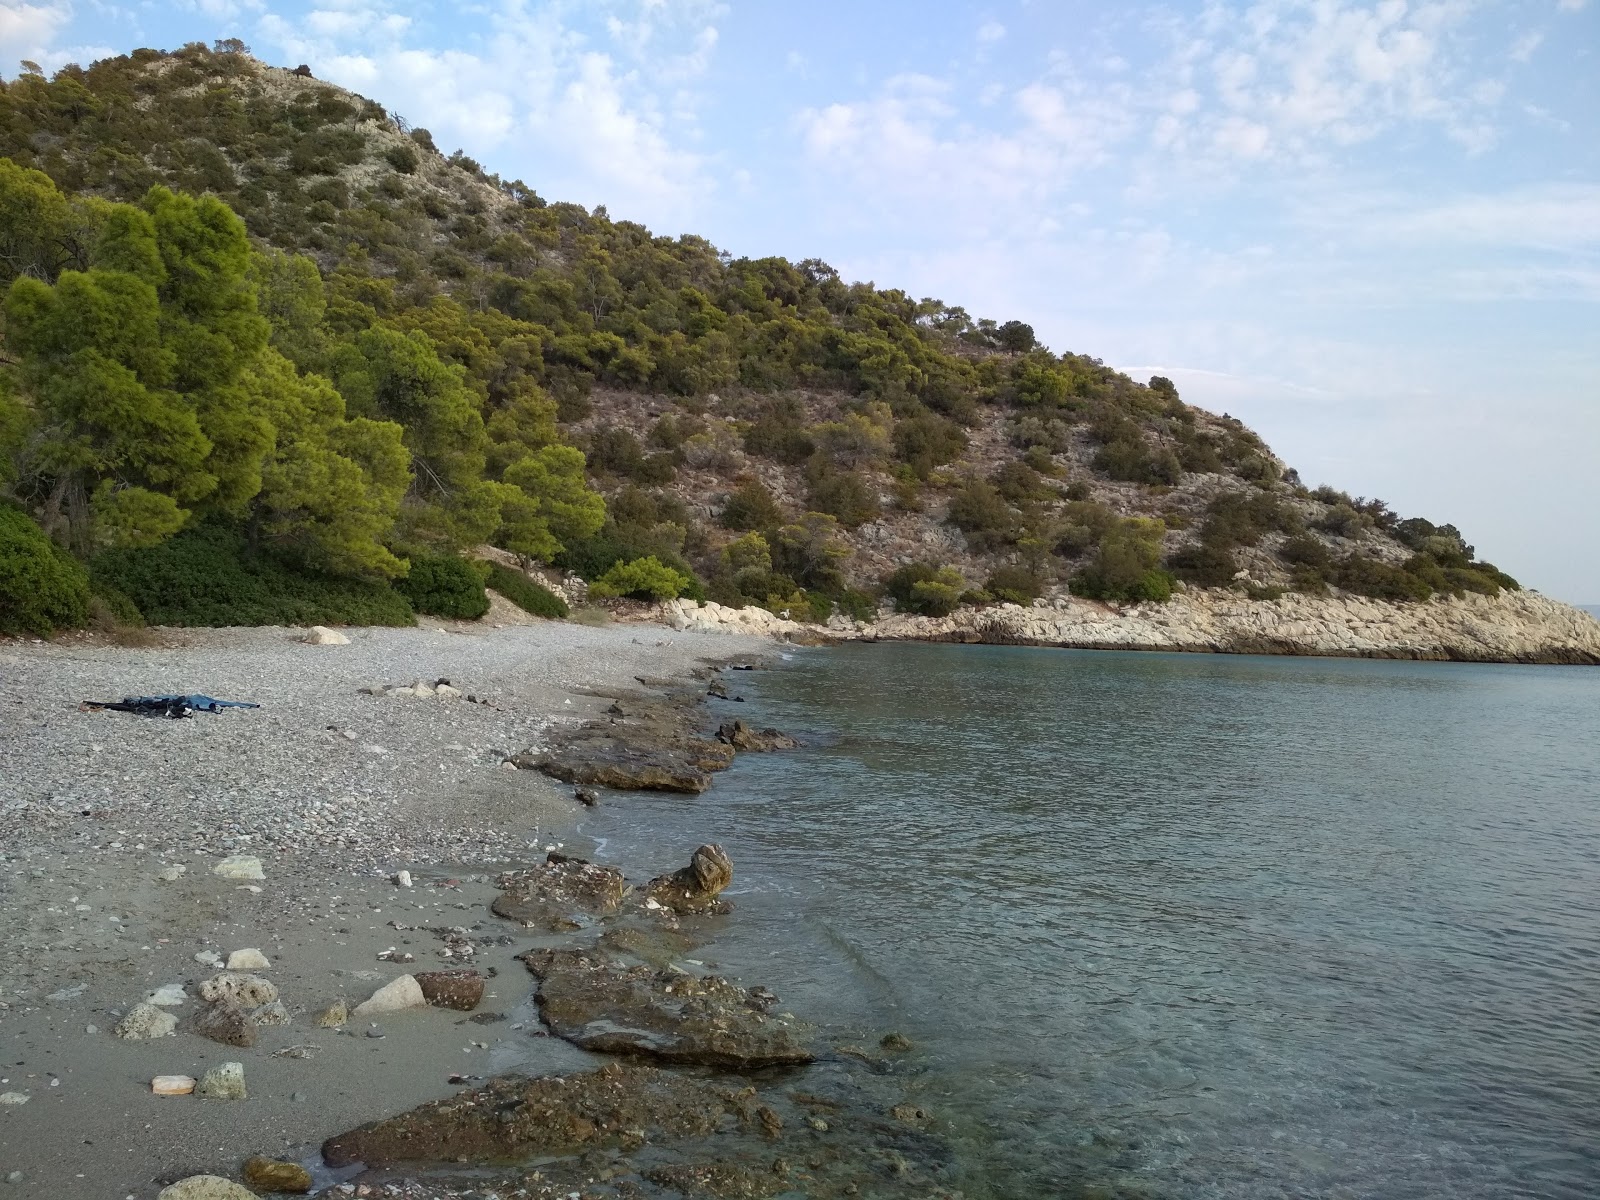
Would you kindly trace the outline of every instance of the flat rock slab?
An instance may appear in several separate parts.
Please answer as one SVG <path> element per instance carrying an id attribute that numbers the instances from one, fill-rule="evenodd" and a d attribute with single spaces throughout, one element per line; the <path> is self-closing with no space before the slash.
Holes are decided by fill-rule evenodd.
<path id="1" fill-rule="evenodd" d="M 563 1155 L 611 1146 L 636 1147 L 640 1141 L 711 1135 L 742 1111 L 735 1093 L 701 1081 L 636 1064 L 610 1064 L 596 1071 L 565 1077 L 500 1076 L 483 1086 L 332 1138 L 321 1147 L 326 1163 L 336 1169 L 360 1162 L 372 1168 L 407 1162 L 512 1161 L 539 1155 Z"/>
<path id="2" fill-rule="evenodd" d="M 700 977 L 674 970 L 629 965 L 602 953 L 573 949 L 539 949 L 520 957 L 539 981 L 538 1000 L 542 1021 L 558 1036 L 590 1051 L 651 1057 L 660 1061 L 741 1070 L 809 1063 L 816 1057 L 792 1020 L 769 1013 L 776 999 L 764 989 L 748 990 L 717 976 Z"/>
<path id="3" fill-rule="evenodd" d="M 520 755 L 512 759 L 514 764 L 525 769 L 535 768 L 563 782 L 623 790 L 650 790 L 697 794 L 706 791 L 712 783 L 707 771 L 670 750 L 635 748 L 610 738 L 595 738 L 575 742 L 544 756 Z"/>
<path id="4" fill-rule="evenodd" d="M 581 928 L 584 917 L 602 917 L 618 912 L 627 888 L 623 874 L 620 870 L 551 852 L 544 864 L 502 874 L 496 882 L 502 893 L 490 907 L 495 914 L 529 928 L 558 932 Z"/>

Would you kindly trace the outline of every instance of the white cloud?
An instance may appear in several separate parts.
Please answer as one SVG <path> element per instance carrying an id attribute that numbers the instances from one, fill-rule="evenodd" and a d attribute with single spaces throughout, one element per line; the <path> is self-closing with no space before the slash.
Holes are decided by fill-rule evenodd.
<path id="1" fill-rule="evenodd" d="M 1600 184 L 1554 184 L 1532 185 L 1499 193 L 1460 196 L 1426 206 L 1401 197 L 1350 198 L 1347 202 L 1307 211 L 1307 223 L 1322 229 L 1348 229 L 1360 237 L 1417 246 L 1473 246 L 1493 250 L 1535 250 L 1571 255 L 1600 251 Z"/>
<path id="2" fill-rule="evenodd" d="M 996 21 L 991 20 L 980 26 L 977 32 L 977 38 L 980 44 L 989 45 L 1002 40 L 1006 35 L 1007 31 L 1004 25 Z"/>
<path id="3" fill-rule="evenodd" d="M 25 59 L 45 64 L 52 56 L 53 42 L 72 16 L 71 4 L 63 2 L 39 4 L 27 3 L 13 3 L 8 2 L 0 8 L 0 71 L 15 72 L 18 61 Z"/>
<path id="4" fill-rule="evenodd" d="M 683 145 L 694 136 L 698 99 L 691 87 L 711 68 L 720 35 L 712 21 L 723 8 L 705 0 L 611 0 L 597 40 L 585 36 L 564 3 L 531 6 L 520 0 L 502 0 L 488 18 L 489 33 L 469 50 L 438 50 L 425 27 L 383 0 L 325 0 L 298 24 L 270 14 L 258 26 L 262 36 L 294 60 L 308 62 L 319 76 L 370 94 L 431 130 L 444 150 L 460 145 L 476 156 L 533 158 L 541 167 L 536 186 L 552 196 L 606 204 L 653 222 L 684 222 L 713 187 L 704 158 Z"/>
<path id="5" fill-rule="evenodd" d="M 1588 0 L 1558 0 L 1557 10 L 1564 12 L 1577 12 L 1582 10 L 1587 6 Z"/>

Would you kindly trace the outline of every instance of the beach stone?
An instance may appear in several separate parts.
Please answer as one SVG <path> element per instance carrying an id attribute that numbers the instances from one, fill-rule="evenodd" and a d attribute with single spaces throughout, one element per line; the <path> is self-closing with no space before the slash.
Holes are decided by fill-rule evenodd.
<path id="1" fill-rule="evenodd" d="M 352 1015 L 362 1018 L 427 1006 L 427 1002 L 420 986 L 414 976 L 408 974 L 400 976 L 380 988 L 367 1000 L 356 1006 Z"/>
<path id="2" fill-rule="evenodd" d="M 193 959 L 199 964 L 213 968 L 221 968 L 223 964 L 222 959 L 215 951 L 205 950 L 193 954 Z"/>
<path id="3" fill-rule="evenodd" d="M 595 1052 L 647 1056 L 666 1062 L 742 1070 L 808 1063 L 816 1058 L 791 1017 L 769 1014 L 768 993 L 748 990 L 717 976 L 698 977 L 678 970 L 636 966 L 583 949 L 533 949 L 520 958 L 540 982 L 537 997 L 541 1019 L 558 1037 Z"/>
<path id="4" fill-rule="evenodd" d="M 187 868 L 183 865 L 175 865 L 164 868 L 157 873 L 157 879 L 163 882 L 175 882 L 186 874 Z"/>
<path id="5" fill-rule="evenodd" d="M 178 1021 L 174 1015 L 147 1003 L 141 1003 L 133 1007 L 112 1030 L 114 1035 L 125 1040 L 144 1040 L 173 1035 Z"/>
<path id="6" fill-rule="evenodd" d="M 250 1013 L 250 1018 L 257 1027 L 270 1027 L 287 1026 L 291 1024 L 291 1015 L 282 1001 L 275 1001 L 259 1007 Z"/>
<path id="7" fill-rule="evenodd" d="M 198 1175 L 186 1178 L 163 1189 L 157 1196 L 157 1200 L 256 1200 L 255 1194 L 241 1185 L 225 1178 L 212 1175 Z"/>
<path id="8" fill-rule="evenodd" d="M 270 960 L 257 948 L 246 948 L 234 951 L 228 957 L 226 969 L 230 971 L 246 971 L 270 969 Z"/>
<path id="9" fill-rule="evenodd" d="M 313 1016 L 312 1020 L 314 1025 L 320 1028 L 337 1028 L 347 1023 L 350 1015 L 349 1006 L 345 1000 L 341 999 L 333 1002 Z"/>
<path id="10" fill-rule="evenodd" d="M 278 999 L 278 991 L 274 984 L 257 976 L 224 971 L 202 982 L 199 986 L 200 997 L 209 1003 L 230 1002 L 245 1008 L 254 1008 Z"/>
<path id="11" fill-rule="evenodd" d="M 245 1182 L 256 1188 L 271 1192 L 304 1194 L 311 1190 L 313 1181 L 309 1171 L 298 1163 L 271 1159 L 257 1156 L 246 1161 L 243 1168 L 243 1175 Z"/>
<path id="12" fill-rule="evenodd" d="M 213 867 L 213 874 L 226 879 L 241 880 L 263 880 L 265 877 L 261 861 L 258 857 L 247 855 L 232 855 L 223 859 Z"/>
<path id="13" fill-rule="evenodd" d="M 205 1074 L 196 1087 L 195 1094 L 202 1098 L 226 1100 L 242 1100 L 246 1098 L 245 1078 L 243 1065 L 238 1062 L 225 1062 Z"/>
<path id="14" fill-rule="evenodd" d="M 552 932 L 568 931 L 582 927 L 582 917 L 601 917 L 618 912 L 626 891 L 626 880 L 621 870 L 592 863 L 551 851 L 544 863 L 531 868 L 504 873 L 495 882 L 501 893 L 491 905 L 492 913 L 527 927 Z"/>
<path id="15" fill-rule="evenodd" d="M 28 1103 L 31 1095 L 21 1092 L 9 1091 L 0 1094 L 0 1106 L 17 1107 Z"/>
<path id="16" fill-rule="evenodd" d="M 350 640 L 346 635 L 325 626 L 313 626 L 302 640 L 305 644 L 318 645 L 350 645 Z"/>
<path id="17" fill-rule="evenodd" d="M 184 1004 L 188 997 L 183 985 L 179 982 L 161 987 L 146 997 L 145 1003 L 163 1007 L 172 1006 L 178 1006 Z"/>
<path id="18" fill-rule="evenodd" d="M 170 1096 L 191 1094 L 196 1086 L 196 1079 L 185 1075 L 165 1075 L 155 1077 L 151 1084 L 151 1090 L 153 1094 Z"/>
<path id="19" fill-rule="evenodd" d="M 254 1046 L 257 1039 L 257 1027 L 249 1014 L 232 1002 L 224 1001 L 213 1005 L 197 1014 L 193 1024 L 193 1030 L 202 1036 L 222 1044 L 245 1048 Z"/>
<path id="20" fill-rule="evenodd" d="M 462 970 L 418 972 L 414 977 L 427 1003 L 431 1006 L 463 1011 L 472 1011 L 481 1002 L 485 987 L 485 978 L 475 970 Z"/>
<path id="21" fill-rule="evenodd" d="M 671 874 L 651 880 L 641 891 L 646 902 L 653 900 L 660 906 L 681 913 L 700 913 L 720 911 L 724 907 L 717 897 L 733 880 L 733 864 L 719 844 L 706 844 L 695 850 L 689 866 Z"/>
<path id="22" fill-rule="evenodd" d="M 912 1040 L 904 1035 L 897 1032 L 890 1032 L 881 1039 L 880 1046 L 885 1050 L 893 1052 L 907 1052 L 915 1048 Z"/>

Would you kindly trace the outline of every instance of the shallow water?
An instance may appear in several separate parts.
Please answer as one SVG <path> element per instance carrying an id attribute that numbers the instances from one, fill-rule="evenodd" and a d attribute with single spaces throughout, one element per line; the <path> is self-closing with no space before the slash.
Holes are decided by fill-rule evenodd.
<path id="1" fill-rule="evenodd" d="M 1056 651 L 986 647 L 871 645 L 797 652 L 778 670 L 727 677 L 751 702 L 718 709 L 800 734 L 809 746 L 798 754 L 745 757 L 703 797 L 619 796 L 587 818 L 585 831 L 630 868 L 661 868 L 661 846 L 720 840 L 736 861 L 738 910 L 713 951 L 718 963 L 849 1041 L 899 1028 L 919 1043 L 907 1094 L 933 1110 L 959 1150 L 961 1185 L 976 1196 L 1136 1195 L 1187 1197 L 1591 1197 L 1600 1192 L 1600 670 Z"/>

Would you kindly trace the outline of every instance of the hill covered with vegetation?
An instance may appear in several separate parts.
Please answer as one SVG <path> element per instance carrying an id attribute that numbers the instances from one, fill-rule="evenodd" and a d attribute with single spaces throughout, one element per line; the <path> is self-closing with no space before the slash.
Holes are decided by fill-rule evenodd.
<path id="1" fill-rule="evenodd" d="M 257 60 L 234 42 L 134 54 L 0 84 L 0 575 L 30 593 L 0 625 L 39 630 L 78 623 L 92 606 L 169 621 L 406 621 L 417 607 L 468 616 L 485 572 L 461 557 L 484 543 L 585 577 L 598 595 L 701 596 L 823 619 L 836 610 L 864 617 L 887 596 L 901 609 L 940 614 L 960 605 L 1028 601 L 1055 588 L 1110 601 L 1165 601 L 1177 586 L 1235 588 L 1259 598 L 1333 588 L 1396 601 L 1517 586 L 1475 554 L 1457 531 L 1326 487 L 1310 489 L 1240 422 L 1186 405 L 1169 379 L 1134 380 L 1090 356 L 1046 350 L 1022 320 L 975 319 L 961 307 L 845 279 L 821 260 L 734 259 L 701 237 L 667 238 L 496 177 L 359 96 Z"/>

